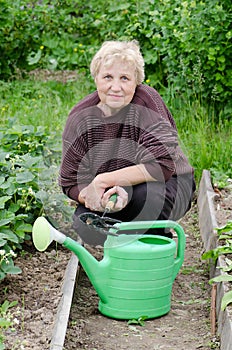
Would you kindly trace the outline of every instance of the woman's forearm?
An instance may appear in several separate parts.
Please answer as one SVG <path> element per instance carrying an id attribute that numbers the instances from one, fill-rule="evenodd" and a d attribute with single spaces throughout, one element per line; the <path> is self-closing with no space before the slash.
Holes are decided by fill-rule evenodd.
<path id="1" fill-rule="evenodd" d="M 108 172 L 97 175 L 94 181 L 98 186 L 105 188 L 107 188 L 115 186 L 131 186 L 145 182 L 153 181 L 157 181 L 148 173 L 144 164 L 138 164 L 140 165 L 135 165 L 120 169 L 110 172 Z"/>
<path id="2" fill-rule="evenodd" d="M 148 172 L 143 164 L 131 166 L 110 172 L 106 172 L 98 175 L 94 178 L 92 182 L 81 191 L 78 197 L 78 201 L 83 204 L 88 208 L 95 210 L 101 211 L 102 207 L 102 199 L 107 189 L 112 188 L 119 189 L 125 186 L 131 186 L 142 183 L 152 181 L 156 181 Z"/>

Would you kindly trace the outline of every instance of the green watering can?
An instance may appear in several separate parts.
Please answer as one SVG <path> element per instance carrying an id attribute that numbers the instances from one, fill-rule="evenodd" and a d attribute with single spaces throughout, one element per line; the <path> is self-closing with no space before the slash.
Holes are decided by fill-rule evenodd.
<path id="1" fill-rule="evenodd" d="M 140 221 L 117 223 L 110 228 L 108 236 L 104 244 L 104 258 L 99 262 L 80 244 L 57 230 L 43 217 L 38 217 L 34 223 L 32 235 L 35 247 L 40 251 L 44 251 L 49 245 L 54 240 L 73 252 L 78 256 L 81 264 L 97 293 L 99 297 L 99 311 L 104 315 L 112 318 L 121 319 L 137 319 L 143 316 L 147 318 L 154 318 L 159 317 L 169 312 L 171 307 L 171 295 L 173 282 L 184 260 L 185 242 L 185 234 L 182 227 L 178 223 L 169 220 L 165 221 Z M 152 228 L 173 228 L 177 234 L 178 240 L 177 246 L 175 240 L 163 236 L 144 234 L 132 234 L 138 230 L 145 230 Z M 133 232 L 130 234 L 117 234 L 124 230 Z"/>

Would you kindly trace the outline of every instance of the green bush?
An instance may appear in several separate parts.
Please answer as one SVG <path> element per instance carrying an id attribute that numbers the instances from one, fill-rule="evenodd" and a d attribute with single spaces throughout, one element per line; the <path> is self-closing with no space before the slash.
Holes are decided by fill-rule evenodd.
<path id="1" fill-rule="evenodd" d="M 13 260 L 16 250 L 21 248 L 21 244 L 31 236 L 27 235 L 31 232 L 33 222 L 37 216 L 42 212 L 42 203 L 36 199 L 35 193 L 38 191 L 38 171 L 40 167 L 41 159 L 41 147 L 43 147 L 43 133 L 38 132 L 34 135 L 34 127 L 24 127 L 8 125 L 7 131 L 2 129 L 0 132 L 1 145 L 0 150 L 0 163 L 1 167 L 0 186 L 0 231 L 1 235 L 0 244 L 1 251 L 0 258 L 0 280 L 4 278 L 6 274 L 18 273 L 21 271 L 15 267 Z"/>
<path id="2" fill-rule="evenodd" d="M 222 110 L 228 116 L 231 112 L 232 80 L 231 82 L 232 66 L 231 62 L 232 46 L 231 4 L 229 0 L 203 0 L 199 2 L 192 0 L 183 1 L 179 0 L 145 1 L 130 0 L 126 3 L 98 0 L 92 0 L 87 3 L 69 0 L 63 1 L 53 0 L 37 2 L 0 0 L 1 12 L 0 47 L 1 51 L 0 64 L 0 77 L 5 79 L 19 70 L 28 70 L 36 68 L 58 69 L 59 70 L 88 69 L 91 58 L 103 41 L 110 39 L 136 39 L 140 42 L 146 64 L 146 79 L 160 91 L 163 87 L 173 86 L 175 92 L 179 94 L 187 92 L 190 98 L 200 97 L 209 103 L 214 104 L 218 110 Z"/>

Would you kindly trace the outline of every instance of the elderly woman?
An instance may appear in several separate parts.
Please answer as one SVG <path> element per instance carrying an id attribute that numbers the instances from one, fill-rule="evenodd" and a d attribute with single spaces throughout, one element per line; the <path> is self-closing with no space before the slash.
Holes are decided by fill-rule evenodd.
<path id="1" fill-rule="evenodd" d="M 178 220 L 190 209 L 192 197 L 195 187 L 193 175 L 193 169 L 179 146 L 176 125 L 170 113 L 156 90 L 143 84 L 144 76 L 144 61 L 137 42 L 133 41 L 129 42 L 111 41 L 104 43 L 91 62 L 90 70 L 95 82 L 97 90 L 80 101 L 70 112 L 63 134 L 63 150 L 59 181 L 64 193 L 78 203 L 74 216 L 74 226 L 81 239 L 90 244 L 103 244 L 105 237 L 93 230 L 89 236 L 81 225 L 78 217 L 81 213 L 90 211 L 100 215 L 104 212 L 106 204 L 112 194 L 117 193 L 117 200 L 112 211 L 108 216 L 122 221 L 143 220 Z M 172 235 L 160 230 L 149 230 L 148 233 Z"/>

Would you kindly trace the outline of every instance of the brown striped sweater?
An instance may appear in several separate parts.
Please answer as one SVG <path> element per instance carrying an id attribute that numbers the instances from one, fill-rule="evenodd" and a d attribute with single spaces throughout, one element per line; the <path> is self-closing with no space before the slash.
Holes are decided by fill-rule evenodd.
<path id="1" fill-rule="evenodd" d="M 133 101 L 113 116 L 105 117 L 103 113 L 97 106 L 99 99 L 97 92 L 89 95 L 74 107 L 70 113 L 63 134 L 63 144 L 62 159 L 59 177 L 59 183 L 66 195 L 77 201 L 80 190 L 89 184 L 97 174 L 112 171 L 132 165 L 143 163 L 150 174 L 159 181 L 166 181 L 172 176 L 193 173 L 193 169 L 178 144 L 178 137 L 175 123 L 170 113 L 156 90 L 145 85 L 137 86 Z"/>

